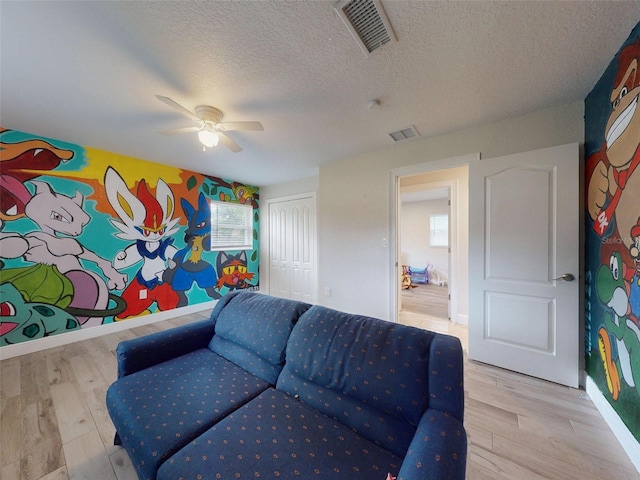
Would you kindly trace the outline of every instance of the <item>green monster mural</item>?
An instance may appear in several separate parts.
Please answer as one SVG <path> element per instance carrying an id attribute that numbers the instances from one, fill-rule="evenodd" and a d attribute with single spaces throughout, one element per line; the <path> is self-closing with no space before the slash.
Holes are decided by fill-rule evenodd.
<path id="1" fill-rule="evenodd" d="M 629 388 L 634 388 L 640 396 L 640 330 L 637 317 L 633 314 L 629 300 L 630 284 L 625 279 L 624 271 L 626 267 L 622 262 L 621 253 L 615 252 L 611 257 L 609 265 L 601 265 L 598 270 L 596 279 L 597 295 L 600 301 L 611 310 L 604 312 L 603 325 L 598 332 L 598 345 L 604 368 L 608 388 L 614 400 L 617 400 L 621 389 L 621 380 L 624 380 Z M 618 357 L 614 362 L 611 338 L 615 341 Z"/>
<path id="2" fill-rule="evenodd" d="M 80 324 L 72 315 L 57 307 L 46 303 L 26 302 L 16 287 L 9 283 L 0 284 L 0 346 L 10 345 L 80 329 Z"/>
<path id="3" fill-rule="evenodd" d="M 640 26 L 638 24 L 585 101 L 586 202 L 586 297 L 586 370 L 632 434 L 640 441 L 640 303 L 640 172 L 636 172 L 640 159 L 640 110 L 638 104 L 640 97 Z"/>
<path id="4" fill-rule="evenodd" d="M 259 192 L 257 187 L 120 155 L 12 130 L 0 128 L 0 288 L 2 305 L 0 320 L 0 348 L 75 330 L 96 327 L 119 321 L 218 299 L 230 291 L 241 288 L 258 289 Z M 253 240 L 236 245 L 241 251 L 220 251 L 212 247 L 213 228 L 210 207 L 212 201 L 244 204 L 249 208 L 251 225 L 245 225 Z M 178 211 L 176 199 L 182 208 Z"/>

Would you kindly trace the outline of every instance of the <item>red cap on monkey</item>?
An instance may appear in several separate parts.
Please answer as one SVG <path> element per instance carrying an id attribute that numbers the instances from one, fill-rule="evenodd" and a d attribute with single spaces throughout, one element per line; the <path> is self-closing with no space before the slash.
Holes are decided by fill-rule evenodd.
<path id="1" fill-rule="evenodd" d="M 640 217 L 639 217 L 635 226 L 633 226 L 630 232 L 631 237 L 634 238 L 639 237 L 640 235 Z"/>

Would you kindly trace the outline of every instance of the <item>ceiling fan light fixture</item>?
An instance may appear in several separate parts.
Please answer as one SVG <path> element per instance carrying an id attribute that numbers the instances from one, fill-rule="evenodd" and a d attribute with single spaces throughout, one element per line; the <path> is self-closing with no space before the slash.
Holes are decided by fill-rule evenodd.
<path id="1" fill-rule="evenodd" d="M 204 129 L 198 132 L 198 139 L 204 146 L 209 148 L 217 146 L 219 141 L 219 138 L 216 132 L 206 129 Z"/>

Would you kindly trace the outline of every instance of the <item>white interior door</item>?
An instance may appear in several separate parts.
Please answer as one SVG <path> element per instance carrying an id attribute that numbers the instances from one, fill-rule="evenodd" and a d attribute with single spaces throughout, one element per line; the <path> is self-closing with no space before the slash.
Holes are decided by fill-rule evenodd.
<path id="1" fill-rule="evenodd" d="M 315 197 L 305 197 L 269 203 L 269 293 L 275 296 L 312 303 L 316 303 L 316 267 L 315 230 L 316 220 Z"/>
<path id="2" fill-rule="evenodd" d="M 579 257 L 581 253 L 579 227 L 579 144 L 571 144 L 470 163 L 469 195 L 470 239 L 469 260 L 470 278 L 469 358 L 577 388 L 579 380 Z"/>

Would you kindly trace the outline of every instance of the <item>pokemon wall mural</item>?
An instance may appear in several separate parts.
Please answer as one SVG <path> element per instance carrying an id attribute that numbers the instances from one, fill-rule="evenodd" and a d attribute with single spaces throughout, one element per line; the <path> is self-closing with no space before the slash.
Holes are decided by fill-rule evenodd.
<path id="1" fill-rule="evenodd" d="M 634 436 L 640 441 L 640 172 L 635 172 L 640 159 L 640 111 L 637 107 L 640 94 L 640 23 L 633 31 L 585 101 L 585 129 L 587 233 L 586 240 L 586 337 L 587 371 Z"/>
<path id="2" fill-rule="evenodd" d="M 258 188 L 218 178 L 12 130 L 0 128 L 0 347 L 85 328 L 94 327 L 139 316 L 218 299 L 235 289 L 258 289 L 258 243 L 259 199 Z M 212 247 L 210 201 L 240 203 L 253 208 L 253 246 L 250 250 L 218 251 Z"/>

